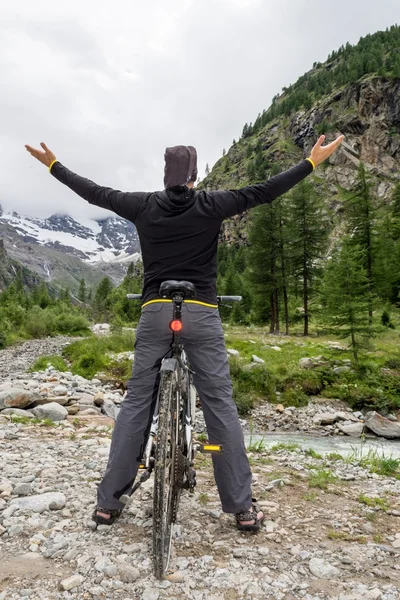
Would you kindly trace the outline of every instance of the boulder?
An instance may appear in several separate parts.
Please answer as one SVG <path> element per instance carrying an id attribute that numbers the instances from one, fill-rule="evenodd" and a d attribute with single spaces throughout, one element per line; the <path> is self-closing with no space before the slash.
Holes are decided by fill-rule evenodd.
<path id="1" fill-rule="evenodd" d="M 39 398 L 38 394 L 29 390 L 22 389 L 16 388 L 10 388 L 1 392 L 0 393 L 0 410 L 3 410 L 5 408 L 18 408 L 22 409 L 33 404 L 35 400 Z"/>
<path id="2" fill-rule="evenodd" d="M 323 366 L 328 366 L 329 362 L 326 358 L 322 356 L 317 356 L 319 357 L 308 357 L 300 359 L 298 364 L 300 368 L 309 369 L 311 369 Z"/>
<path id="3" fill-rule="evenodd" d="M 34 414 L 30 411 L 28 410 L 24 410 L 17 408 L 8 408 L 3 410 L 2 410 L 1 414 L 4 415 L 13 415 L 26 417 L 30 418 L 34 418 Z"/>
<path id="4" fill-rule="evenodd" d="M 114 420 L 116 420 L 120 408 L 116 406 L 112 400 L 106 399 L 105 400 L 102 406 L 102 412 L 106 415 Z"/>
<path id="5" fill-rule="evenodd" d="M 68 388 L 62 385 L 56 385 L 58 386 L 54 387 L 53 392 L 55 396 L 66 396 L 68 392 Z"/>
<path id="6" fill-rule="evenodd" d="M 338 429 L 347 435 L 353 437 L 360 437 L 363 432 L 364 426 L 365 425 L 361 422 L 356 423 L 350 421 L 346 421 L 337 424 Z"/>
<path id="7" fill-rule="evenodd" d="M 33 405 L 35 407 L 44 405 L 52 403 L 56 403 L 63 406 L 67 404 L 69 400 L 68 396 L 60 396 L 54 397 L 48 396 L 50 397 L 41 397 L 36 400 L 35 401 Z"/>
<path id="8" fill-rule="evenodd" d="M 395 439 L 400 438 L 400 422 L 398 421 L 394 422 L 380 415 L 375 411 L 369 411 L 365 416 L 365 426 L 377 435 L 390 439 Z"/>
<path id="9" fill-rule="evenodd" d="M 15 498 L 10 501 L 10 505 L 15 505 L 22 509 L 29 510 L 36 513 L 41 513 L 47 510 L 58 510 L 64 508 L 66 503 L 66 498 L 64 494 L 57 492 L 49 492 L 38 495 Z"/>
<path id="10" fill-rule="evenodd" d="M 67 418 L 68 412 L 66 408 L 55 402 L 49 404 L 38 406 L 32 409 L 33 414 L 37 417 L 43 419 L 47 418 L 53 421 L 61 421 Z"/>
<path id="11" fill-rule="evenodd" d="M 317 577 L 323 579 L 331 579 L 332 577 L 336 577 L 340 575 L 340 571 L 334 566 L 329 563 L 324 559 L 320 558 L 311 558 L 309 562 L 309 568 L 311 573 Z"/>
<path id="12" fill-rule="evenodd" d="M 333 424 L 338 420 L 338 416 L 336 412 L 334 413 L 329 412 L 325 412 L 323 413 L 317 413 L 313 418 L 313 423 L 318 424 L 325 425 L 329 425 Z"/>

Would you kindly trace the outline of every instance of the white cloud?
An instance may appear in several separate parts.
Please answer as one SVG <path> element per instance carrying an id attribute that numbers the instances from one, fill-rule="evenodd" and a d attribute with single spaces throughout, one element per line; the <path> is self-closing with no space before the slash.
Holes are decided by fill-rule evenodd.
<path id="1" fill-rule="evenodd" d="M 272 96 L 309 69 L 315 60 L 324 60 L 331 51 L 347 41 L 356 43 L 360 36 L 389 26 L 399 19 L 398 0 L 338 0 L 330 5 L 299 0 L 192 0 L 152 0 L 148 2 L 75 0 L 60 4 L 49 0 L 22 1 L 0 5 L 0 112 L 1 116 L 0 149 L 2 172 L 0 183 L 0 204 L 10 210 L 41 216 L 64 210 L 76 216 L 97 216 L 101 213 L 74 195 L 48 175 L 23 149 L 25 143 L 36 145 L 43 140 L 55 151 L 59 159 L 73 170 L 100 183 L 122 189 L 149 190 L 162 188 L 164 148 L 181 143 L 194 145 L 198 148 L 200 172 L 204 172 L 206 162 L 212 165 L 239 134 L 245 122 L 254 121 L 258 113 L 269 106 Z"/>

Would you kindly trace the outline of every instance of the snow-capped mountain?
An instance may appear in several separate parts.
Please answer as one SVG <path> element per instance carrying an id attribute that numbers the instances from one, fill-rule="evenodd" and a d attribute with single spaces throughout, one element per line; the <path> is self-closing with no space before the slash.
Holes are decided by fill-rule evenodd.
<path id="1" fill-rule="evenodd" d="M 84 278 L 89 286 L 95 286 L 105 275 L 110 277 L 118 285 L 125 275 L 128 264 L 140 259 L 140 246 L 137 232 L 133 224 L 123 219 L 113 216 L 107 219 L 82 221 L 67 215 L 56 214 L 44 219 L 3 211 L 0 205 L 0 237 L 9 256 L 55 286 L 66 286 L 73 290 L 78 290 L 80 278 Z"/>
<path id="2" fill-rule="evenodd" d="M 138 260 L 140 249 L 137 232 L 133 224 L 118 217 L 111 217 L 107 219 L 81 222 L 70 216 L 56 214 L 46 219 L 42 219 L 20 215 L 14 212 L 3 212 L 0 206 L 0 224 L 11 226 L 25 242 L 34 243 L 65 252 L 91 264 L 102 262 L 111 263 L 124 263 Z"/>

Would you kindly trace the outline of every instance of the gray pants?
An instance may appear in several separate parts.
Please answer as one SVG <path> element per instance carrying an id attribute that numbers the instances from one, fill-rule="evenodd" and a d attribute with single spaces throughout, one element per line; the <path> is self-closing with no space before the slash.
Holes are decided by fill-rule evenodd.
<path id="1" fill-rule="evenodd" d="M 201 401 L 210 443 L 223 444 L 224 453 L 213 455 L 214 473 L 224 513 L 236 513 L 248 510 L 252 504 L 251 482 L 252 478 L 236 407 L 232 398 L 232 388 L 222 326 L 218 310 L 195 304 L 185 304 L 182 309 L 182 339 L 194 374 L 194 382 Z M 171 347 L 172 335 L 169 325 L 172 317 L 172 303 L 154 303 L 143 308 L 137 331 L 135 346 L 135 356 L 132 376 L 128 384 L 128 390 L 115 424 L 108 463 L 104 477 L 98 489 L 98 505 L 104 508 L 115 509 L 124 507 L 119 500 L 120 496 L 131 489 L 140 463 L 157 393 L 161 360 Z"/>

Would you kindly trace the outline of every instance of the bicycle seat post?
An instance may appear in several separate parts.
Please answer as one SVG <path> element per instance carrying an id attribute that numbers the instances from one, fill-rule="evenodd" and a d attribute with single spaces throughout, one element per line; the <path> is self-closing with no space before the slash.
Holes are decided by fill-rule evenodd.
<path id="1" fill-rule="evenodd" d="M 182 327 L 182 305 L 184 298 L 183 294 L 180 292 L 175 292 L 172 297 L 173 305 L 173 319 L 171 324 L 171 328 L 173 332 L 173 336 L 172 349 L 174 354 L 178 354 L 180 350 L 180 334 Z"/>

